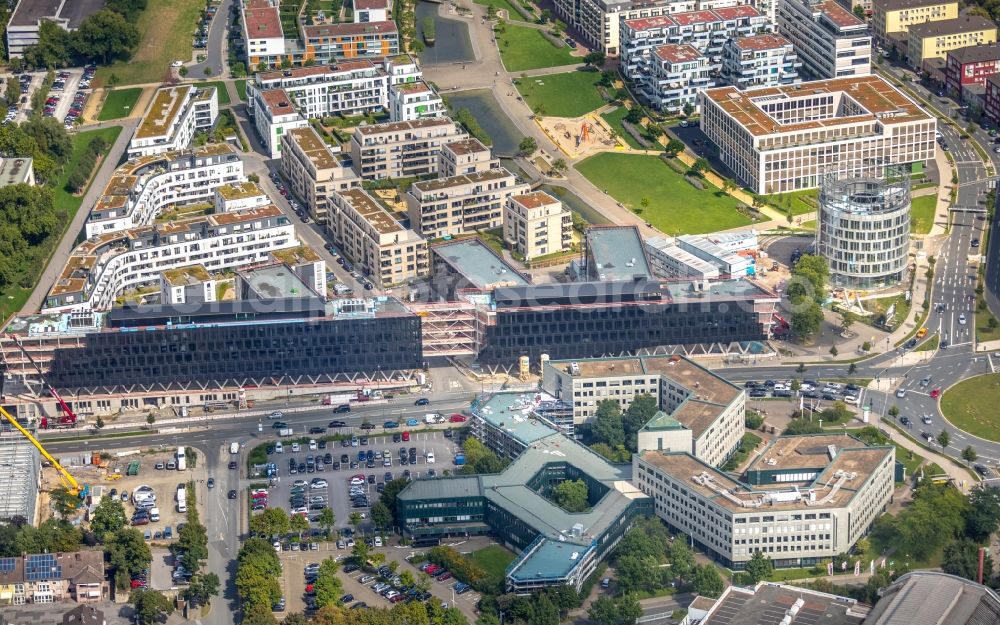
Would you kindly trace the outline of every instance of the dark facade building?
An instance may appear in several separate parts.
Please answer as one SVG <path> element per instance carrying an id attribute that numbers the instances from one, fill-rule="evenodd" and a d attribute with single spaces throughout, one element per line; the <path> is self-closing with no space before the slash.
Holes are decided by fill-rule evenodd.
<path id="1" fill-rule="evenodd" d="M 989 77 L 1000 73 L 1000 43 L 972 46 L 949 51 L 947 55 L 947 63 L 945 71 L 947 89 L 964 99 L 966 88 L 974 85 L 984 88 Z"/>

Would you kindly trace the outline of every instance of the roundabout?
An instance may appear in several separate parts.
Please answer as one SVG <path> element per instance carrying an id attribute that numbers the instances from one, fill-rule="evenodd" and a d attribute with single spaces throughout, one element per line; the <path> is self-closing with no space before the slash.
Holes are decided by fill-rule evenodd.
<path id="1" fill-rule="evenodd" d="M 940 409 L 947 421 L 955 427 L 972 435 L 989 441 L 1000 442 L 1000 373 L 995 373 L 973 377 L 962 381 L 948 388 L 941 397 Z"/>

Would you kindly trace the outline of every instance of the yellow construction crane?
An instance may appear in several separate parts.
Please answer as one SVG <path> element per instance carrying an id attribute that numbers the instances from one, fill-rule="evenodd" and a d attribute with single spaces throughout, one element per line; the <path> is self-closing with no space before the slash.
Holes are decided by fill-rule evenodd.
<path id="1" fill-rule="evenodd" d="M 23 435 L 34 445 L 48 462 L 59 471 L 63 484 L 71 494 L 82 498 L 86 496 L 89 490 L 86 486 L 82 488 L 74 477 L 62 467 L 58 461 L 48 453 L 38 440 L 0 405 L 0 413 Z"/>

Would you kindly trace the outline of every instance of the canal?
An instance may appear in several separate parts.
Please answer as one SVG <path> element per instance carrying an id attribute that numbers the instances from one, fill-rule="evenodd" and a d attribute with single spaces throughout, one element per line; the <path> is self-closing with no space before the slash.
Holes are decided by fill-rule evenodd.
<path id="1" fill-rule="evenodd" d="M 492 139 L 492 148 L 495 154 L 501 156 L 513 156 L 517 151 L 522 135 L 514 123 L 507 115 L 489 89 L 479 89 L 445 94 L 447 99 L 453 111 L 465 108 L 469 110 L 482 128 Z"/>
<path id="2" fill-rule="evenodd" d="M 475 61 L 475 57 L 470 38 L 468 21 L 459 18 L 451 19 L 441 17 L 438 13 L 438 8 L 443 5 L 430 2 L 418 2 L 415 10 L 416 24 L 421 40 L 423 36 L 423 18 L 430 17 L 435 21 L 435 45 L 426 47 L 419 55 L 422 65 L 467 62 Z"/>

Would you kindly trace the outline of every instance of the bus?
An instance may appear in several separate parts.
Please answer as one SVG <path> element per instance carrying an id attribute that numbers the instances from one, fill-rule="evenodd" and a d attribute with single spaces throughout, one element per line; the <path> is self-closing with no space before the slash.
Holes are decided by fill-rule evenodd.
<path id="1" fill-rule="evenodd" d="M 180 472 L 186 470 L 186 462 L 185 451 L 184 447 L 178 447 L 176 454 L 177 468 Z"/>

